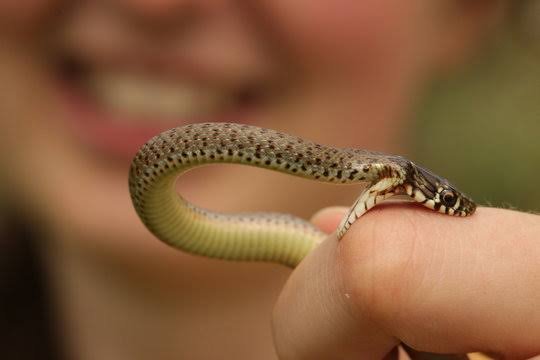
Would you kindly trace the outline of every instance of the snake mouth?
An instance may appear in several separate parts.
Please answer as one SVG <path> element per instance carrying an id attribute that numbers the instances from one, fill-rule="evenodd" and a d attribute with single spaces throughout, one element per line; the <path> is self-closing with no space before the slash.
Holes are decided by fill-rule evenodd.
<path id="1" fill-rule="evenodd" d="M 462 217 L 471 215 L 475 212 L 476 206 L 470 199 L 456 190 L 448 187 L 440 187 L 440 191 L 438 191 L 433 199 L 430 199 L 424 203 L 425 206 L 431 209 L 445 214 Z"/>
<path id="2" fill-rule="evenodd" d="M 412 198 L 426 207 L 444 214 L 463 217 L 472 215 L 476 209 L 476 205 L 473 200 L 458 190 L 445 179 L 436 175 L 426 169 L 413 164 L 412 174 L 404 186 L 406 193 Z"/>
<path id="3" fill-rule="evenodd" d="M 423 189 L 416 187 L 412 184 L 406 184 L 405 187 L 407 194 L 415 201 L 420 203 L 430 209 L 444 214 L 463 217 L 472 215 L 476 209 L 476 205 L 470 198 L 456 190 L 452 187 L 448 185 L 439 187 L 432 197 L 430 192 L 426 194 Z"/>

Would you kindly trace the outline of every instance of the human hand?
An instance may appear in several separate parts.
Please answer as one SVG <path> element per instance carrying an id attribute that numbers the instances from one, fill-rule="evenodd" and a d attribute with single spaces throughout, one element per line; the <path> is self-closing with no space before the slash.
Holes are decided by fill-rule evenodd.
<path id="1" fill-rule="evenodd" d="M 387 204 L 373 209 L 355 223 L 340 242 L 332 235 L 305 259 L 291 275 L 276 304 L 273 319 L 274 342 L 280 359 L 381 359 L 402 342 L 417 350 L 442 353 L 462 353 L 480 351 L 504 358 L 521 359 L 540 354 L 540 216 L 496 208 L 479 208 L 474 216 L 463 218 L 445 216 L 414 206 Z M 318 213 L 312 221 L 328 233 L 335 229 L 345 209 L 330 208 Z"/>

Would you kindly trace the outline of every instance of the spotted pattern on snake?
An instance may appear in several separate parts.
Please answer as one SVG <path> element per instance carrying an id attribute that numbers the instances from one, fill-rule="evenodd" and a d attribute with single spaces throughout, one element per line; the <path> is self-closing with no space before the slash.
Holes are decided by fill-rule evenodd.
<path id="1" fill-rule="evenodd" d="M 223 123 L 204 123 L 184 126 L 165 131 L 148 141 L 139 151 L 134 159 L 130 170 L 129 185 L 133 204 L 143 223 L 160 239 L 173 246 L 194 254 L 231 260 L 271 261 L 294 267 L 315 247 L 324 239 L 325 235 L 308 222 L 288 214 L 264 213 L 222 214 L 199 208 L 189 203 L 176 193 L 174 187 L 175 180 L 181 173 L 197 166 L 214 163 L 234 163 L 255 166 L 309 179 L 336 184 L 348 184 L 365 183 L 366 187 L 344 218 L 337 231 L 337 235 L 340 239 L 356 220 L 373 206 L 394 195 L 406 195 L 432 209 L 447 214 L 465 216 L 474 213 L 475 204 L 467 197 L 458 191 L 444 179 L 400 156 L 359 149 L 345 149 L 321 145 L 301 138 L 276 131 L 247 125 Z"/>
<path id="2" fill-rule="evenodd" d="M 196 166 L 214 163 L 239 163 L 279 171 L 288 174 L 329 183 L 344 184 L 367 183 L 366 187 L 344 218 L 337 231 L 338 238 L 342 237 L 354 221 L 378 203 L 394 195 L 405 195 L 433 210 L 452 215 L 465 216 L 472 214 L 477 206 L 467 197 L 458 191 L 444 179 L 402 157 L 357 149 L 343 149 L 320 145 L 300 138 L 275 131 L 247 125 L 220 123 L 206 123 L 189 125 L 165 131 L 153 138 L 140 149 L 132 163 L 129 178 L 129 187 L 135 209 L 147 228 L 163 241 L 186 252 L 209 257 L 232 260 L 271 261 L 294 267 L 327 236 L 307 221 L 285 214 L 268 213 L 222 214 L 199 208 L 189 203 L 176 193 L 174 186 L 175 181 L 180 174 Z M 467 355 L 443 355 L 415 352 L 411 349 L 407 349 L 412 359 L 468 359 Z"/>

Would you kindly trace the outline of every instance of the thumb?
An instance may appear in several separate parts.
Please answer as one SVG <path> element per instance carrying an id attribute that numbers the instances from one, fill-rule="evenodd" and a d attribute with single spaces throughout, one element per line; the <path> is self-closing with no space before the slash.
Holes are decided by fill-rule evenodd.
<path id="1" fill-rule="evenodd" d="M 368 317 L 356 314 L 351 310 L 347 292 L 343 291 L 341 268 L 337 262 L 338 241 L 334 233 L 304 259 L 288 280 L 275 306 L 273 316 L 273 332 L 276 349 L 280 359 L 341 359 L 356 358 L 381 359 L 395 348 L 399 341 L 374 325 Z M 328 233 L 333 232 L 339 223 L 346 208 L 325 208 L 313 216 L 312 221 L 318 228 Z"/>
<path id="2" fill-rule="evenodd" d="M 321 209 L 312 216 L 311 221 L 315 226 L 324 232 L 328 234 L 332 233 L 337 227 L 342 219 L 348 211 L 348 207 L 340 207 L 337 206 L 333 207 L 329 207 Z"/>

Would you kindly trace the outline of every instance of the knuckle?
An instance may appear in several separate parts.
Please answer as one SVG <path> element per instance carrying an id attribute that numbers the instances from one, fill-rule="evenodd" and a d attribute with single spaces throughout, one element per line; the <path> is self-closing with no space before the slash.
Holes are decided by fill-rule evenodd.
<path id="1" fill-rule="evenodd" d="M 353 311 L 360 312 L 363 317 L 368 316 L 380 324 L 390 321 L 394 321 L 404 311 L 422 280 L 426 263 L 418 252 L 417 241 L 423 241 L 414 216 L 400 208 L 389 208 L 384 210 L 376 209 L 372 210 L 357 223 L 342 240 L 339 252 L 343 283 L 343 287 L 353 301 Z"/>

